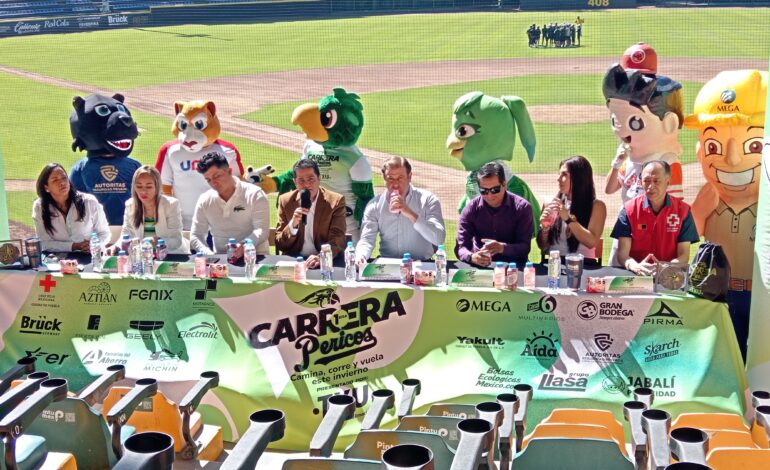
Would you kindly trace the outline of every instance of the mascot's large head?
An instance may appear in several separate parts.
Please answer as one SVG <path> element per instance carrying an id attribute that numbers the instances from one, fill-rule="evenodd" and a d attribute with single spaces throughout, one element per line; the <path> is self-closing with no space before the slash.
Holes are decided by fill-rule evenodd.
<path id="1" fill-rule="evenodd" d="M 606 73 L 602 83 L 603 92 L 611 117 L 612 130 L 620 140 L 630 148 L 631 159 L 640 162 L 644 161 L 651 155 L 661 153 L 681 154 L 681 147 L 677 139 L 683 120 L 683 102 L 682 87 L 680 83 L 667 77 L 645 73 L 639 69 L 624 69 L 621 65 L 615 64 Z"/>
<path id="2" fill-rule="evenodd" d="M 110 156 L 118 158 L 127 157 L 132 152 L 134 140 L 138 137 L 138 130 L 129 110 L 124 104 L 124 97 L 120 94 L 116 94 L 111 97 L 96 94 L 92 94 L 85 98 L 78 96 L 73 97 L 73 105 L 74 109 L 70 117 L 70 128 L 73 139 L 72 146 L 72 151 L 86 150 L 88 156 Z"/>
<path id="3" fill-rule="evenodd" d="M 191 152 L 196 152 L 214 143 L 219 136 L 221 130 L 220 123 L 217 117 L 215 104 L 210 101 L 199 101 L 183 102 L 179 101 L 175 103 L 175 108 L 176 118 L 172 126 L 172 131 L 184 148 Z"/>
<path id="4" fill-rule="evenodd" d="M 332 94 L 321 99 L 319 103 L 302 104 L 294 110 L 291 119 L 291 123 L 300 126 L 308 138 L 315 141 L 325 147 L 329 148 L 355 145 L 362 131 L 364 123 L 363 106 L 358 95 L 354 93 L 349 93 L 341 88 L 334 88 Z"/>
<path id="5" fill-rule="evenodd" d="M 480 92 L 471 92 L 457 99 L 453 109 L 452 131 L 448 137 L 446 144 L 451 156 L 459 159 L 467 171 L 477 171 L 483 164 L 496 160 L 511 160 L 516 138 L 516 128 L 518 127 L 521 142 L 527 153 L 529 160 L 533 161 L 536 142 L 534 128 L 524 102 L 520 97 L 508 96 L 500 98 L 491 97 Z"/>
<path id="6" fill-rule="evenodd" d="M 768 78 L 768 73 L 755 70 L 722 71 L 705 84 L 696 97 L 693 114 L 685 118 L 685 126 L 698 130 L 697 154 L 706 180 L 715 187 L 721 199 L 728 203 L 735 199 L 758 199 L 760 169 L 762 157 Z"/>

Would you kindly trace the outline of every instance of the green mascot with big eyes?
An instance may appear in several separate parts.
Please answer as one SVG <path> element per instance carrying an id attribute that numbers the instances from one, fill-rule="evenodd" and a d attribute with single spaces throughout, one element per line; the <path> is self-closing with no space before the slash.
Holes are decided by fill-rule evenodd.
<path id="1" fill-rule="evenodd" d="M 452 131 L 447 140 L 446 145 L 452 157 L 457 158 L 468 172 L 466 183 L 466 194 L 459 206 L 460 212 L 471 199 L 479 195 L 477 172 L 484 164 L 494 161 L 502 165 L 505 171 L 508 191 L 524 198 L 531 203 L 534 221 L 534 227 L 538 227 L 540 216 L 540 205 L 532 191 L 524 181 L 512 173 L 505 161 L 511 161 L 516 140 L 517 128 L 521 142 L 531 163 L 534 158 L 536 142 L 534 127 L 524 102 L 521 98 L 514 96 L 495 98 L 476 91 L 463 95 L 455 101 L 453 109 Z"/>

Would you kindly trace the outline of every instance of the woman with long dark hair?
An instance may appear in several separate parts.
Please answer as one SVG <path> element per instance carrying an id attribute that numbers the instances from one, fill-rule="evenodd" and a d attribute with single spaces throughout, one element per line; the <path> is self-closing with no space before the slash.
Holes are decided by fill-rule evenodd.
<path id="1" fill-rule="evenodd" d="M 77 191 L 72 185 L 64 168 L 59 163 L 50 163 L 43 168 L 37 180 L 36 187 L 39 198 L 34 202 L 32 215 L 35 223 L 37 235 L 44 251 L 57 252 L 90 252 L 90 240 L 92 233 L 97 233 L 102 247 L 109 243 L 111 235 L 105 214 L 102 207 L 94 196 Z"/>
<path id="2" fill-rule="evenodd" d="M 178 199 L 161 194 L 161 176 L 157 169 L 152 166 L 144 165 L 135 171 L 132 181 L 132 197 L 126 201 L 123 225 L 120 236 L 127 235 L 131 238 L 141 238 L 149 237 L 156 241 L 161 238 L 166 242 L 169 253 L 182 253 L 189 254 L 189 243 L 182 236 L 182 216 Z M 117 245 L 112 251 L 117 252 Z"/>
<path id="3" fill-rule="evenodd" d="M 562 255 L 569 253 L 581 253 L 587 258 L 600 258 L 602 253 L 595 253 L 595 248 L 601 239 L 606 219 L 606 205 L 596 198 L 592 169 L 589 161 L 581 156 L 574 156 L 561 162 L 558 176 L 559 191 L 556 197 L 544 207 L 540 220 L 540 228 L 537 235 L 538 246 L 543 250 L 558 249 Z"/>

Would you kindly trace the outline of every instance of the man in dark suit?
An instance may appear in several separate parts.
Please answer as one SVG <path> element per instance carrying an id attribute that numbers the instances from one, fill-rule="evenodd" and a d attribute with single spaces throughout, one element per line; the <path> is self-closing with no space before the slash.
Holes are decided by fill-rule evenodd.
<path id="1" fill-rule="evenodd" d="M 293 178 L 297 190 L 279 196 L 279 218 L 276 230 L 276 247 L 281 253 L 291 256 L 305 256 L 306 266 L 311 269 L 319 266 L 320 262 L 318 255 L 322 244 L 330 244 L 334 258 L 345 249 L 346 215 L 345 199 L 342 195 L 320 187 L 320 171 L 317 163 L 309 159 L 301 159 L 293 166 Z M 306 190 L 303 203 L 303 194 Z"/>

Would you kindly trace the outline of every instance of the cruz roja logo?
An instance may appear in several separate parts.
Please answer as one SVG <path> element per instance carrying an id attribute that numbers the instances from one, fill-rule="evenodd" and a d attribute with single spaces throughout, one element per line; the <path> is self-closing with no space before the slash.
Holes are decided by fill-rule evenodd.
<path id="1" fill-rule="evenodd" d="M 183 330 L 179 331 L 178 336 L 180 338 L 190 338 L 213 339 L 218 339 L 218 327 L 212 322 L 206 322 L 204 321 L 188 330 Z"/>
<path id="2" fill-rule="evenodd" d="M 110 365 L 125 365 L 130 357 L 130 353 L 124 352 L 115 353 L 113 352 L 106 352 L 100 349 L 96 349 L 88 352 L 83 356 L 82 363 L 85 365 L 99 364 Z"/>
<path id="3" fill-rule="evenodd" d="M 44 315 L 33 317 L 22 315 L 19 333 L 57 336 L 61 334 L 61 328 L 62 322 L 58 318 L 48 319 L 48 317 Z"/>
<path id="4" fill-rule="evenodd" d="M 582 392 L 586 391 L 588 383 L 588 374 L 578 373 L 571 373 L 567 376 L 546 373 L 542 375 L 538 388 L 540 390 L 556 391 L 575 392 L 575 391 Z"/>
<path id="5" fill-rule="evenodd" d="M 42 347 L 38 347 L 37 349 L 31 351 L 29 350 L 25 350 L 27 357 L 41 358 L 40 360 L 48 364 L 56 365 L 60 365 L 70 356 L 69 354 L 53 353 L 47 352 L 42 350 Z"/>
<path id="6" fill-rule="evenodd" d="M 559 340 L 554 338 L 552 333 L 547 334 L 542 329 L 539 333 L 534 331 L 530 337 L 526 338 L 526 344 L 520 356 L 524 356 L 540 358 L 556 358 L 558 355 L 558 350 L 556 344 Z"/>
<path id="7" fill-rule="evenodd" d="M 648 324 L 670 326 L 682 326 L 683 324 L 681 317 L 675 312 L 665 303 L 661 300 L 659 309 L 654 313 L 649 315 L 645 318 L 644 323 Z"/>
<path id="8" fill-rule="evenodd" d="M 274 322 L 261 323 L 251 329 L 249 335 L 252 346 L 257 350 L 279 345 L 284 342 L 291 342 L 302 354 L 302 362 L 294 365 L 295 372 L 302 372 L 311 365 L 311 355 L 320 354 L 312 363 L 325 365 L 376 347 L 378 342 L 372 330 L 373 324 L 408 315 L 397 290 L 386 292 L 384 301 L 377 297 L 368 297 L 336 306 L 282 318 Z"/>
<path id="9" fill-rule="evenodd" d="M 112 293 L 111 290 L 110 284 L 106 282 L 101 282 L 100 284 L 89 287 L 86 292 L 80 293 L 79 301 L 88 304 L 111 304 L 117 302 L 116 294 Z"/>
<path id="10" fill-rule="evenodd" d="M 600 319 L 615 320 L 623 320 L 627 317 L 631 317 L 634 313 L 633 309 L 627 307 L 621 302 L 601 302 L 597 304 L 591 300 L 583 300 L 578 304 L 576 312 L 579 318 L 586 320 L 592 320 L 598 316 Z"/>
<path id="11" fill-rule="evenodd" d="M 547 295 L 542 297 L 536 302 L 534 302 L 527 304 L 527 312 L 538 312 L 551 313 L 557 308 L 557 303 L 555 297 Z"/>
<path id="12" fill-rule="evenodd" d="M 200 300 L 198 301 L 206 300 L 208 292 L 215 292 L 217 288 L 217 280 L 213 280 L 209 279 L 210 280 L 206 280 L 205 288 L 195 290 L 195 300 Z"/>

